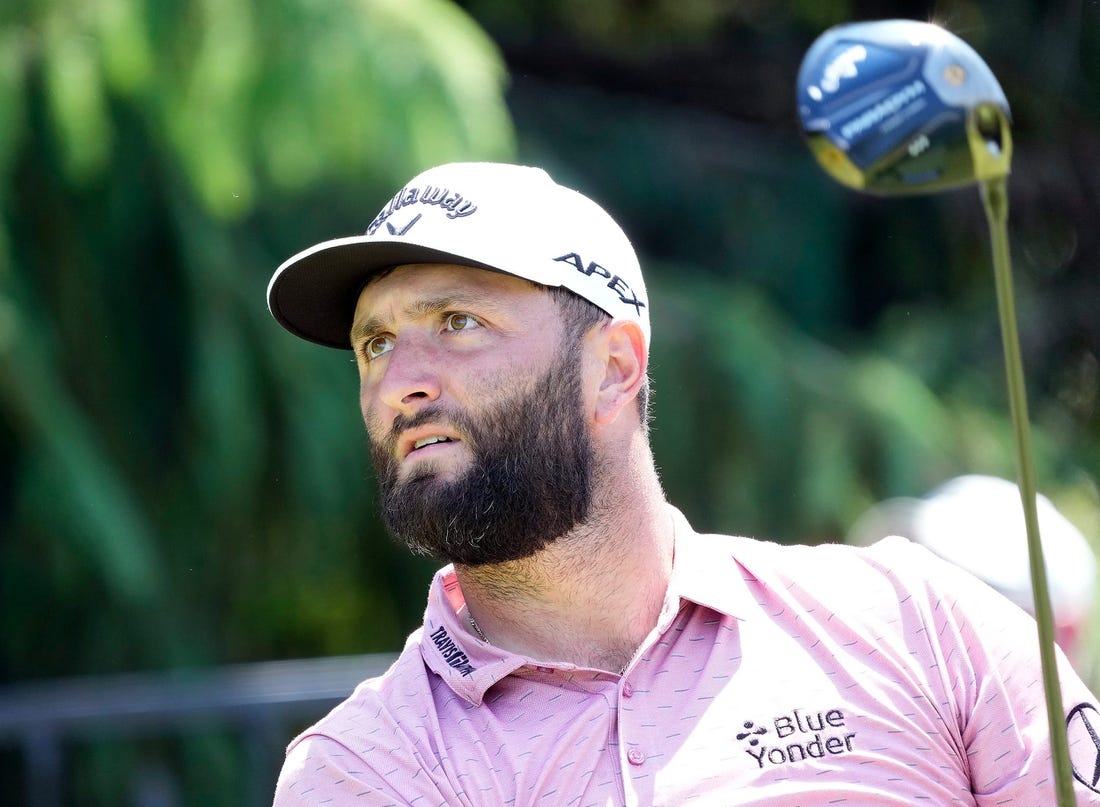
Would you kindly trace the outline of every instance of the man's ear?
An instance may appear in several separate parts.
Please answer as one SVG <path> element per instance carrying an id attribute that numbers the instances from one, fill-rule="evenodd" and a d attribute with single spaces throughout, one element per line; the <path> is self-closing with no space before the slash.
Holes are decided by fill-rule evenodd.
<path id="1" fill-rule="evenodd" d="M 605 323 L 599 332 L 599 349 L 597 353 L 601 360 L 602 377 L 597 396 L 594 414 L 597 423 L 608 424 L 615 420 L 623 408 L 634 401 L 646 377 L 648 361 L 648 355 L 641 327 L 634 321 L 613 319 Z"/>

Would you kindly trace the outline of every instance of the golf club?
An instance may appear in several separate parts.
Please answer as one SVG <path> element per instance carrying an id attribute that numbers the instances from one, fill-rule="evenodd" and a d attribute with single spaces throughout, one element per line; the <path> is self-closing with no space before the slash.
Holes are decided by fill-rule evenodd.
<path id="1" fill-rule="evenodd" d="M 957 36 L 934 24 L 908 20 L 887 20 L 835 26 L 815 40 L 802 62 L 797 79 L 797 102 L 801 125 L 810 148 L 820 164 L 834 179 L 856 190 L 879 195 L 902 195 L 938 192 L 978 183 L 989 224 L 1010 407 L 1015 438 L 1018 479 L 1025 517 L 1028 552 L 1051 741 L 1058 807 L 1069 807 L 1075 803 L 1063 705 L 1056 664 L 1053 621 L 1039 530 L 1025 386 L 1018 338 L 1007 229 L 1007 184 L 1012 150 L 1008 102 L 994 75 L 976 52 Z"/>

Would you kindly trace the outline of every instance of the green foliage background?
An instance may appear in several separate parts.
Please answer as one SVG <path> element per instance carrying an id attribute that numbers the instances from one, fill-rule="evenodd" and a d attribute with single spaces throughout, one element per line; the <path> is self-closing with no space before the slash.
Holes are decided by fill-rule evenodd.
<path id="1" fill-rule="evenodd" d="M 265 312 L 265 283 L 282 259 L 316 241 L 360 231 L 399 185 L 426 165 L 454 159 L 509 159 L 538 164 L 601 201 L 619 217 L 641 253 L 654 303 L 655 449 L 669 496 L 702 529 L 805 542 L 837 540 L 868 506 L 889 496 L 920 495 L 949 476 L 969 471 L 1015 476 L 986 233 L 977 190 L 888 202 L 852 195 L 829 182 L 798 139 L 793 82 L 803 52 L 826 26 L 848 20 L 901 16 L 942 21 L 983 53 L 1013 104 L 1016 146 L 1010 219 L 1041 488 L 1093 539 L 1099 534 L 1100 254 L 1100 6 L 1074 1 L 1053 10 L 1038 2 L 613 1 L 285 0 L 23 0 L 0 11 L 0 604 L 0 681 L 396 649 L 419 620 L 432 565 L 392 545 L 378 525 L 356 398 L 356 373 L 347 355 L 302 343 L 282 331 Z M 82 803 L 115 803 L 108 750 L 80 763 Z M 215 742 L 199 758 L 218 759 Z"/>

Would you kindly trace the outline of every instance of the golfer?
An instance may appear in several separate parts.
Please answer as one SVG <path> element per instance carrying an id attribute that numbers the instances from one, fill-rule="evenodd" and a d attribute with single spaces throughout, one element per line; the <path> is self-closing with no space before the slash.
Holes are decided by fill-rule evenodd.
<path id="1" fill-rule="evenodd" d="M 1049 805 L 1055 801 L 1035 623 L 1024 611 L 966 572 L 899 537 L 866 548 L 785 546 L 747 538 L 697 534 L 664 496 L 648 440 L 647 375 L 651 302 L 631 243 L 603 208 L 533 167 L 464 162 L 432 168 L 412 179 L 383 206 L 362 235 L 324 242 L 288 259 L 272 277 L 267 300 L 275 319 L 299 337 L 354 353 L 383 520 L 395 539 L 446 564 L 431 583 L 424 620 L 388 673 L 362 683 L 348 699 L 290 743 L 275 797 L 276 805 L 914 805 Z M 1059 655 L 1078 804 L 1100 804 L 1100 717 L 1094 696 Z"/>

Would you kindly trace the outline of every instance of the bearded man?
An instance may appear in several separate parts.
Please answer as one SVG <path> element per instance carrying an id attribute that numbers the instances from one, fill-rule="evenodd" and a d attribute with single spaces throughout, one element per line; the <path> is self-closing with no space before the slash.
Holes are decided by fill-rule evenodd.
<path id="1" fill-rule="evenodd" d="M 396 193 L 362 235 L 325 242 L 292 257 L 278 269 L 268 289 L 269 308 L 281 325 L 309 341 L 354 351 L 360 379 L 360 404 L 379 484 L 382 518 L 396 539 L 445 563 L 431 584 L 424 621 L 388 673 L 361 684 L 348 699 L 291 743 L 276 791 L 276 805 L 941 805 L 1051 804 L 1054 798 L 1039 657 L 1030 616 L 979 581 L 899 537 L 865 548 L 784 546 L 751 539 L 697 534 L 663 494 L 648 440 L 649 299 L 635 252 L 622 230 L 599 205 L 533 167 L 462 162 L 428 169 Z M 1061 657 L 1079 804 L 1099 804 L 1095 698 Z"/>

